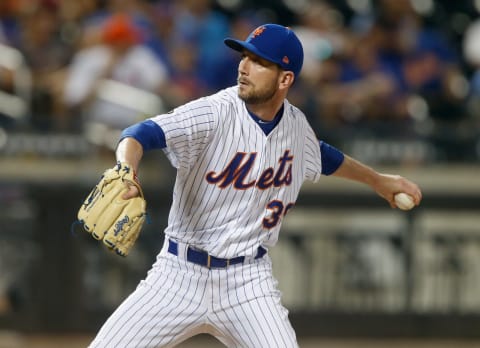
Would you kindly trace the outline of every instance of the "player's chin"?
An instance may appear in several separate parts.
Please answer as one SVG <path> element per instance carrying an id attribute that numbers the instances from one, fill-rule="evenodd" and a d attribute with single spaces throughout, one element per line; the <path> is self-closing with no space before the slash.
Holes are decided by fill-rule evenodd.
<path id="1" fill-rule="evenodd" d="M 245 101 L 249 99 L 250 99 L 250 95 L 249 91 L 248 91 L 246 86 L 243 86 L 239 84 L 238 93 L 239 98 Z"/>

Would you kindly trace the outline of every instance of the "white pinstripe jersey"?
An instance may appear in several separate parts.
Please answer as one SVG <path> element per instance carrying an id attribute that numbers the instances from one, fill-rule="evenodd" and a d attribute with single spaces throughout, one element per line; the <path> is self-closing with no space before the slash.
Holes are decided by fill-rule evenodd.
<path id="1" fill-rule="evenodd" d="M 277 241 L 282 219 L 295 202 L 302 184 L 305 180 L 317 181 L 321 174 L 321 158 L 319 142 L 302 112 L 285 100 L 283 116 L 279 123 L 267 136 L 249 114 L 244 103 L 237 95 L 237 87 L 231 87 L 213 95 L 196 100 L 177 108 L 170 113 L 156 116 L 151 119 L 164 130 L 167 146 L 164 150 L 173 166 L 178 168 L 166 236 L 202 249 L 217 257 L 227 258 L 255 255 L 259 245 L 266 247 L 273 246 Z"/>

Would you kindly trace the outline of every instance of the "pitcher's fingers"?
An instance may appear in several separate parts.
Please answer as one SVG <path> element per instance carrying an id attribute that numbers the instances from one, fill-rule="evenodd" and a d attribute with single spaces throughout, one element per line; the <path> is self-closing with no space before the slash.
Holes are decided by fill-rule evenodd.
<path id="1" fill-rule="evenodd" d="M 131 184 L 126 184 L 128 185 L 128 189 L 122 196 L 122 198 L 126 200 L 129 199 L 139 196 L 139 191 L 138 189 L 135 185 Z"/>

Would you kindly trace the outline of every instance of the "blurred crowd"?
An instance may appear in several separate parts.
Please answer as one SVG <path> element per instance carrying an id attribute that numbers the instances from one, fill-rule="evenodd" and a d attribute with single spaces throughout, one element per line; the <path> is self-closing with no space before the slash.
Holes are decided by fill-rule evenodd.
<path id="1" fill-rule="evenodd" d="M 0 0 L 0 126 L 9 132 L 64 133 L 86 134 L 93 143 L 101 144 L 107 131 L 121 129 L 127 125 L 236 83 L 238 54 L 225 47 L 222 40 L 228 36 L 245 38 L 252 29 L 266 21 L 291 26 L 302 40 L 305 51 L 304 69 L 288 98 L 305 112 L 319 136 L 329 141 L 340 141 L 358 136 L 440 139 L 449 146 L 459 139 L 475 139 L 479 130 L 478 113 L 480 94 L 480 35 L 479 13 L 474 1 L 355 0 L 250 1 L 197 0 Z"/>

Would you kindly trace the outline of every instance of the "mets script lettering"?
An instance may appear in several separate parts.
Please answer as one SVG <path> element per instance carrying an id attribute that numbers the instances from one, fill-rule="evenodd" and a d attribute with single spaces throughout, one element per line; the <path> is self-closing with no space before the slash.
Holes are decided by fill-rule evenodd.
<path id="1" fill-rule="evenodd" d="M 265 169 L 257 180 L 246 182 L 246 178 L 251 170 L 257 156 L 256 152 L 249 153 L 237 152 L 233 158 L 229 163 L 222 171 L 218 173 L 214 171 L 207 173 L 206 179 L 210 184 L 214 184 L 221 188 L 225 188 L 232 184 L 235 189 L 244 190 L 252 187 L 256 187 L 262 190 L 272 187 L 280 187 L 284 185 L 290 185 L 292 181 L 292 167 L 293 155 L 290 155 L 290 150 L 285 150 L 284 154 L 278 159 L 279 165 L 276 171 L 271 167 Z"/>

